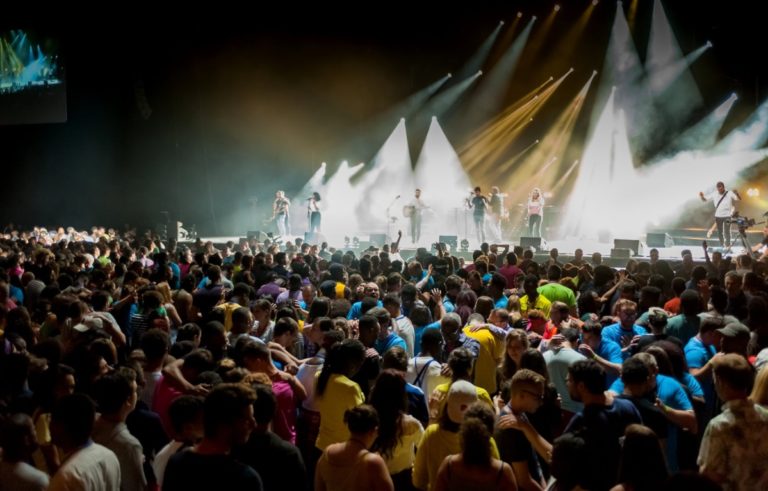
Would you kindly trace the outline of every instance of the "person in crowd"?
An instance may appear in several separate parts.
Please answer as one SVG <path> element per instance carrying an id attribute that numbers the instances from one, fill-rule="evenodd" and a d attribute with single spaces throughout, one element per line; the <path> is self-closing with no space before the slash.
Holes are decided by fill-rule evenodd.
<path id="1" fill-rule="evenodd" d="M 768 409 L 757 404 L 748 398 L 754 383 L 754 369 L 744 357 L 736 354 L 726 354 L 717 358 L 713 364 L 715 387 L 719 400 L 724 401 L 723 412 L 711 420 L 707 426 L 702 439 L 698 460 L 699 471 L 727 489 L 742 490 L 765 489 L 768 485 L 768 475 L 765 471 L 765 462 L 768 457 Z"/>
<path id="2" fill-rule="evenodd" d="M 443 340 L 441 332 L 435 329 L 431 329 L 424 332 L 421 338 L 421 348 L 418 356 L 409 359 L 406 377 L 407 382 L 412 384 L 422 389 L 425 394 L 432 394 L 436 387 L 449 381 L 450 379 L 442 374 L 443 370 L 443 365 L 440 361 Z"/>
<path id="3" fill-rule="evenodd" d="M 611 491 L 654 491 L 660 489 L 665 482 L 669 475 L 666 465 L 663 451 L 657 435 L 647 426 L 632 424 L 626 428 L 619 466 L 618 484 L 611 489 Z"/>
<path id="4" fill-rule="evenodd" d="M 503 491 L 516 491 L 518 488 L 512 468 L 505 462 L 492 456 L 492 434 L 494 426 L 494 414 L 488 407 L 482 404 L 476 403 L 467 410 L 460 427 L 460 432 L 461 453 L 447 456 L 438 470 L 434 491 L 445 491 L 469 489 L 493 489 Z"/>
<path id="5" fill-rule="evenodd" d="M 367 404 L 345 410 L 344 421 L 348 428 L 349 438 L 342 442 L 331 444 L 326 448 L 318 462 L 314 480 L 314 490 L 319 491 L 390 491 L 395 489 L 384 459 L 380 455 L 370 450 L 376 440 L 380 421 L 375 409 Z"/>
<path id="6" fill-rule="evenodd" d="M 272 388 L 266 385 L 257 383 L 252 385 L 257 398 L 253 404 L 254 418 L 256 422 L 255 428 L 245 444 L 234 449 L 232 454 L 241 461 L 256 470 L 262 481 L 265 490 L 274 489 L 283 489 L 287 491 L 305 491 L 307 487 L 308 477 L 302 456 L 298 448 L 270 430 L 270 425 L 278 411 L 279 403 Z"/>
<path id="7" fill-rule="evenodd" d="M 118 490 L 121 485 L 121 466 L 115 454 L 105 447 L 96 443 L 91 439 L 96 413 L 94 404 L 90 398 L 85 395 L 77 393 L 61 398 L 55 405 L 51 414 L 51 434 L 53 443 L 59 447 L 66 458 L 51 479 L 48 489 L 52 491 L 61 491 L 93 489 Z"/>
<path id="8" fill-rule="evenodd" d="M 203 409 L 203 439 L 189 450 L 175 453 L 170 459 L 166 467 L 162 487 L 164 491 L 203 489 L 264 490 L 260 476 L 253 468 L 235 459 L 231 454 L 234 448 L 247 442 L 256 425 L 253 403 L 256 399 L 254 390 L 242 384 L 220 384 L 206 396 Z"/>
<path id="9" fill-rule="evenodd" d="M 371 392 L 370 403 L 376 410 L 379 416 L 379 423 L 378 434 L 372 448 L 376 452 L 383 457 L 393 481 L 396 490 L 410 489 L 412 480 L 412 468 L 415 457 L 416 446 L 421 439 L 424 432 L 422 425 L 417 419 L 407 413 L 406 383 L 401 373 L 391 369 L 385 369 L 380 374 Z"/>
<path id="10" fill-rule="evenodd" d="M 178 452 L 186 450 L 198 443 L 203 438 L 203 408 L 204 400 L 201 396 L 183 395 L 172 402 L 169 408 L 169 416 L 172 424 L 171 441 L 156 454 L 152 466 L 157 482 L 162 484 L 166 467 L 170 458 Z"/>
<path id="11" fill-rule="evenodd" d="M 27 414 L 17 413 L 7 417 L 4 421 L 0 421 L 0 448 L 2 448 L 2 461 L 0 461 L 0 491 L 43 491 L 49 487 L 49 476 L 28 463 L 31 459 L 37 443 L 32 420 Z"/>

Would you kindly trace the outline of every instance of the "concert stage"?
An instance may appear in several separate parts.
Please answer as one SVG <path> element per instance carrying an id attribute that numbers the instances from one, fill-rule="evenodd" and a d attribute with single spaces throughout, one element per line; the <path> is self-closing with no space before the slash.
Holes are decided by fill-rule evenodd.
<path id="1" fill-rule="evenodd" d="M 720 251 L 725 255 L 737 256 L 746 252 L 736 233 L 732 234 L 733 246 L 729 251 L 720 248 L 716 237 L 706 238 L 706 229 L 691 228 L 686 229 L 659 231 L 657 235 L 667 235 L 674 245 L 660 246 L 655 247 L 647 245 L 645 239 L 617 238 L 607 241 L 604 236 L 602 240 L 570 238 L 543 241 L 540 247 L 532 247 L 539 262 L 549 257 L 549 251 L 556 248 L 559 254 L 559 261 L 565 263 L 573 258 L 575 250 L 581 248 L 587 261 L 596 252 L 602 255 L 604 263 L 616 267 L 624 267 L 630 258 L 647 262 L 651 248 L 657 248 L 660 259 L 675 261 L 680 261 L 684 250 L 689 250 L 697 263 L 705 260 L 702 242 L 707 239 L 709 247 L 709 252 Z M 411 244 L 409 238 L 404 235 L 400 245 L 401 255 L 405 260 L 414 256 L 418 247 L 424 247 L 435 251 L 432 247 L 441 237 L 428 237 L 416 244 Z M 329 246 L 346 251 L 352 249 L 358 256 L 372 245 L 371 236 L 367 235 L 354 236 L 350 233 L 350 237 L 359 239 L 355 248 L 351 239 L 350 243 L 329 241 Z M 461 246 L 461 238 L 446 235 L 441 238 L 449 237 L 456 240 L 457 248 L 451 247 L 451 254 L 471 262 L 473 251 L 480 246 L 475 238 L 468 238 L 469 246 L 464 250 Z M 218 236 L 200 237 L 203 242 L 211 241 L 217 247 L 221 247 L 231 240 L 236 244 L 247 238 L 243 236 Z M 751 245 L 758 244 L 763 238 L 762 232 L 749 231 L 747 235 Z M 520 237 L 499 244 L 510 244 L 510 251 L 516 245 L 520 245 Z M 179 244 L 191 244 L 194 242 L 181 240 Z"/>

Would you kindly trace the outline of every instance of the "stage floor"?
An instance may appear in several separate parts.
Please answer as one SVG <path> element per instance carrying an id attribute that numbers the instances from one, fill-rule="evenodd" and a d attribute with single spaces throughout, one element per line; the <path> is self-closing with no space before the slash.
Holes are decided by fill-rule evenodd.
<path id="1" fill-rule="evenodd" d="M 593 253 L 598 252 L 606 259 L 613 259 L 612 264 L 629 259 L 624 255 L 612 258 L 614 243 L 595 240 L 581 239 L 563 239 L 548 241 L 540 248 L 535 251 L 537 257 L 548 254 L 551 249 L 557 248 L 564 261 L 573 256 L 576 249 L 582 249 L 585 258 L 590 258 Z M 704 261 L 705 257 L 703 248 L 701 244 L 705 237 L 703 232 L 701 238 L 689 237 L 687 242 L 692 245 L 674 245 L 670 247 L 657 247 L 660 259 L 680 261 L 684 250 L 689 250 L 695 261 Z M 439 237 L 427 237 L 416 244 L 411 243 L 410 239 L 403 237 L 399 248 L 406 253 L 402 255 L 407 258 L 411 252 L 420 247 L 431 249 L 433 244 L 437 242 Z M 368 236 L 360 234 L 358 247 L 330 242 L 329 246 L 343 250 L 352 250 L 358 253 L 367 249 L 371 244 Z M 245 237 L 241 236 L 209 236 L 200 238 L 205 242 L 210 241 L 217 245 L 222 245 L 230 241 L 236 244 Z M 471 258 L 471 253 L 480 246 L 476 240 L 470 240 L 467 251 L 462 251 L 458 248 L 451 251 L 458 256 Z M 651 247 L 641 243 L 641 250 L 631 257 L 640 260 L 648 260 Z M 723 251 L 725 255 L 736 256 L 743 253 L 747 250 L 739 243 L 731 248 L 730 252 Z M 710 254 L 715 251 L 722 251 L 720 247 L 715 247 L 718 243 L 717 238 L 708 240 Z M 519 244 L 519 240 L 504 241 L 500 244 L 509 243 L 510 247 Z M 190 241 L 180 241 L 180 243 L 193 243 Z"/>

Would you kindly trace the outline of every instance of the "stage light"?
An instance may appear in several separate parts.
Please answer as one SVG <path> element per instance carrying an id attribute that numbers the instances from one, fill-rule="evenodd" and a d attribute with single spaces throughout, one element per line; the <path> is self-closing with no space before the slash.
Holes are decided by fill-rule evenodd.
<path id="1" fill-rule="evenodd" d="M 431 118 L 432 122 L 433 121 L 437 120 L 437 118 L 434 114 Z"/>
<path id="2" fill-rule="evenodd" d="M 321 168 L 326 166 L 326 162 L 322 162 L 321 164 Z"/>
<path id="3" fill-rule="evenodd" d="M 522 18 L 523 15 L 522 12 L 518 12 L 517 14 L 517 18 Z"/>
<path id="4" fill-rule="evenodd" d="M 538 139 L 534 141 L 536 142 L 535 143 L 537 144 L 541 141 Z"/>
<path id="5" fill-rule="evenodd" d="M 712 48 L 713 47 L 713 43 L 711 41 L 707 41 L 706 43 L 706 47 L 708 48 Z"/>
<path id="6" fill-rule="evenodd" d="M 750 198 L 755 198 L 759 197 L 760 194 L 758 189 L 756 188 L 749 188 L 747 191 L 747 196 L 752 197 Z"/>
<path id="7" fill-rule="evenodd" d="M 735 99 L 733 100 L 738 100 L 738 96 L 737 93 L 733 92 L 731 95 L 731 98 Z"/>
<path id="8" fill-rule="evenodd" d="M 399 121 L 404 123 L 406 120 L 404 117 L 402 117 L 399 119 L 401 120 Z"/>
<path id="9" fill-rule="evenodd" d="M 593 70 L 593 75 L 597 75 L 598 71 L 597 70 Z"/>
<path id="10" fill-rule="evenodd" d="M 592 3 L 593 6 L 597 6 L 599 2 L 599 0 L 593 0 Z"/>
<path id="11" fill-rule="evenodd" d="M 502 26 L 505 24 L 503 20 L 500 20 L 499 25 Z"/>
<path id="12" fill-rule="evenodd" d="M 561 8 L 559 4 L 556 4 L 554 7 L 554 11 L 557 12 L 561 9 L 559 8 Z"/>
<path id="13" fill-rule="evenodd" d="M 533 16 L 532 19 L 533 21 L 537 20 L 537 16 Z"/>
<path id="14" fill-rule="evenodd" d="M 476 76 L 480 76 L 483 75 L 483 71 L 482 70 L 478 70 L 477 74 L 476 75 Z"/>
<path id="15" fill-rule="evenodd" d="M 451 72 L 450 74 L 449 72 L 447 75 L 448 78 L 451 78 L 452 76 Z"/>

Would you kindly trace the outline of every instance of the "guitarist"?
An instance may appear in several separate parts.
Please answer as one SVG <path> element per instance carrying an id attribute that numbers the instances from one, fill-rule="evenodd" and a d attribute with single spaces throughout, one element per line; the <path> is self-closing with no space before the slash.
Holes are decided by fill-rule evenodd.
<path id="1" fill-rule="evenodd" d="M 716 192 L 706 196 L 702 191 L 699 194 L 700 199 L 704 202 L 712 200 L 715 207 L 715 222 L 721 247 L 730 247 L 731 240 L 730 225 L 727 220 L 733 215 L 735 201 L 740 201 L 741 197 L 737 190 L 726 190 L 723 182 L 718 182 L 716 186 Z"/>
<path id="2" fill-rule="evenodd" d="M 290 200 L 285 195 L 283 190 L 277 190 L 273 204 L 273 218 L 276 222 L 278 230 L 280 236 L 286 238 L 291 235 L 290 216 Z"/>
<path id="3" fill-rule="evenodd" d="M 494 240 L 501 241 L 502 239 L 501 223 L 503 218 L 506 218 L 506 212 L 503 201 L 507 194 L 501 192 L 497 186 L 492 186 L 489 202 L 490 206 L 490 225 L 491 231 L 494 236 Z"/>

